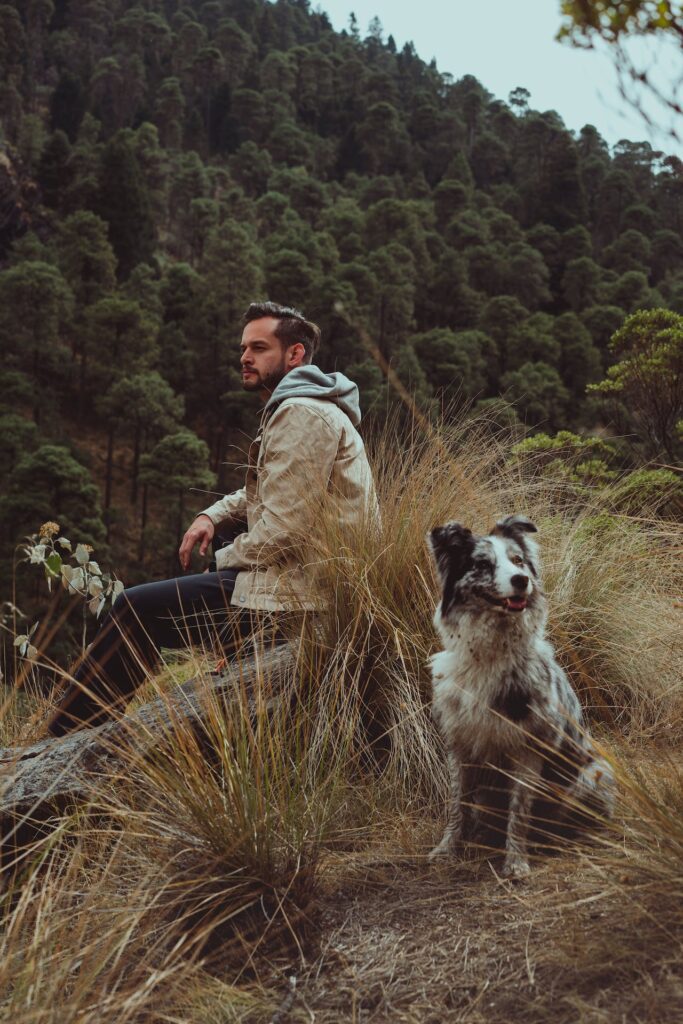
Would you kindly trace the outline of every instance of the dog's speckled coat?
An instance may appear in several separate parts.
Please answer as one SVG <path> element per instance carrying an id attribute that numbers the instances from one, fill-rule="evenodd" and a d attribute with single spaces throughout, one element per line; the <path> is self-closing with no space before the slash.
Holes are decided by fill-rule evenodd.
<path id="1" fill-rule="evenodd" d="M 488 764 L 504 769 L 511 781 L 503 873 L 508 877 L 528 875 L 527 834 L 533 798 L 550 789 L 543 779 L 543 763 L 554 762 L 554 796 L 561 795 L 567 807 L 584 806 L 609 817 L 613 799 L 613 778 L 608 764 L 594 754 L 578 700 L 545 635 L 547 607 L 540 580 L 537 546 L 531 536 L 537 528 L 524 516 L 509 516 L 497 523 L 490 535 L 478 537 L 457 522 L 431 530 L 429 538 L 443 592 L 433 620 L 445 648 L 431 658 L 433 689 L 432 713 L 446 746 L 451 784 L 448 822 L 442 839 L 430 857 L 453 852 L 468 833 L 468 808 L 477 767 Z"/>

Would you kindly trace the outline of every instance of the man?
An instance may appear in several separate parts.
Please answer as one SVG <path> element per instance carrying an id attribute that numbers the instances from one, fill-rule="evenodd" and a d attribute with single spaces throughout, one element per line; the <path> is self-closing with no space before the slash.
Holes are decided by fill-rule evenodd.
<path id="1" fill-rule="evenodd" d="M 157 663 L 161 647 L 177 648 L 194 643 L 226 642 L 227 634 L 249 635 L 260 614 L 309 610 L 318 607 L 311 576 L 302 563 L 302 552 L 322 502 L 333 502 L 342 524 L 354 522 L 376 509 L 374 486 L 363 443 L 356 429 L 360 419 L 357 386 L 340 373 L 325 374 L 310 363 L 320 341 L 320 329 L 295 309 L 268 302 L 252 303 L 245 314 L 241 346 L 243 388 L 257 393 L 264 405 L 259 433 L 250 447 L 245 487 L 217 501 L 198 515 L 183 538 L 179 551 L 181 564 L 187 571 L 195 546 L 205 556 L 218 528 L 232 532 L 234 540 L 216 551 L 215 570 L 131 588 L 119 596 L 50 721 L 48 731 L 57 736 L 85 724 L 99 724 L 124 707 L 128 699 Z"/>

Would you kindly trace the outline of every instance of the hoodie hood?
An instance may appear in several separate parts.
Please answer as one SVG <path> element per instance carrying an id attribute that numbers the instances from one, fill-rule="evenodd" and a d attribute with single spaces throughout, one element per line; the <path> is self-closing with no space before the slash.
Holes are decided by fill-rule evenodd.
<path id="1" fill-rule="evenodd" d="M 358 426 L 361 419 L 359 400 L 359 392 L 357 386 L 343 374 L 338 372 L 327 374 L 314 365 L 310 364 L 297 367 L 286 374 L 274 390 L 266 403 L 264 411 L 272 410 L 286 399 L 304 397 L 332 401 L 348 416 L 354 426 Z"/>

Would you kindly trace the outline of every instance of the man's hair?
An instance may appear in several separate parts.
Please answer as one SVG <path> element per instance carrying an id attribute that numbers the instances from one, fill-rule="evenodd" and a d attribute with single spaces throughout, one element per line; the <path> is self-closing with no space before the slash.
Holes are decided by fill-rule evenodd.
<path id="1" fill-rule="evenodd" d="M 297 343 L 301 343 L 305 350 L 304 363 L 310 363 L 319 346 L 321 333 L 320 328 L 314 323 L 305 319 L 304 315 L 298 310 L 292 307 L 287 307 L 271 301 L 252 302 L 242 317 L 243 325 L 265 317 L 275 318 L 279 321 L 274 333 L 285 349 Z"/>

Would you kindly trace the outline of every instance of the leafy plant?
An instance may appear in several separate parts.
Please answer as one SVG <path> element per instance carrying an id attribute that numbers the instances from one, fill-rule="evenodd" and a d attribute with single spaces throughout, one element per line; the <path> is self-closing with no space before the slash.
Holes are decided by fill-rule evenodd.
<path id="1" fill-rule="evenodd" d="M 593 485 L 606 483 L 614 479 L 618 473 L 610 466 L 616 455 L 615 447 L 599 438 L 591 436 L 583 437 L 566 430 L 562 430 L 554 435 L 540 433 L 524 439 L 513 446 L 511 454 L 514 460 L 534 464 L 545 476 L 565 479 L 569 483 L 580 485 Z"/>
<path id="2" fill-rule="evenodd" d="M 85 650 L 87 618 L 88 611 L 99 619 L 108 602 L 112 604 L 124 589 L 124 584 L 112 573 L 103 573 L 97 561 L 92 558 L 93 549 L 89 544 L 79 543 L 74 547 L 68 538 L 58 536 L 60 528 L 59 524 L 49 521 L 41 526 L 39 532 L 28 537 L 22 549 L 29 564 L 42 566 L 49 591 L 54 583 L 58 581 L 69 594 L 81 596 L 83 603 L 83 621 L 82 646 Z M 35 623 L 29 633 L 16 638 L 15 645 L 19 646 L 21 655 L 31 658 L 36 656 L 36 648 L 29 642 L 37 627 Z"/>

